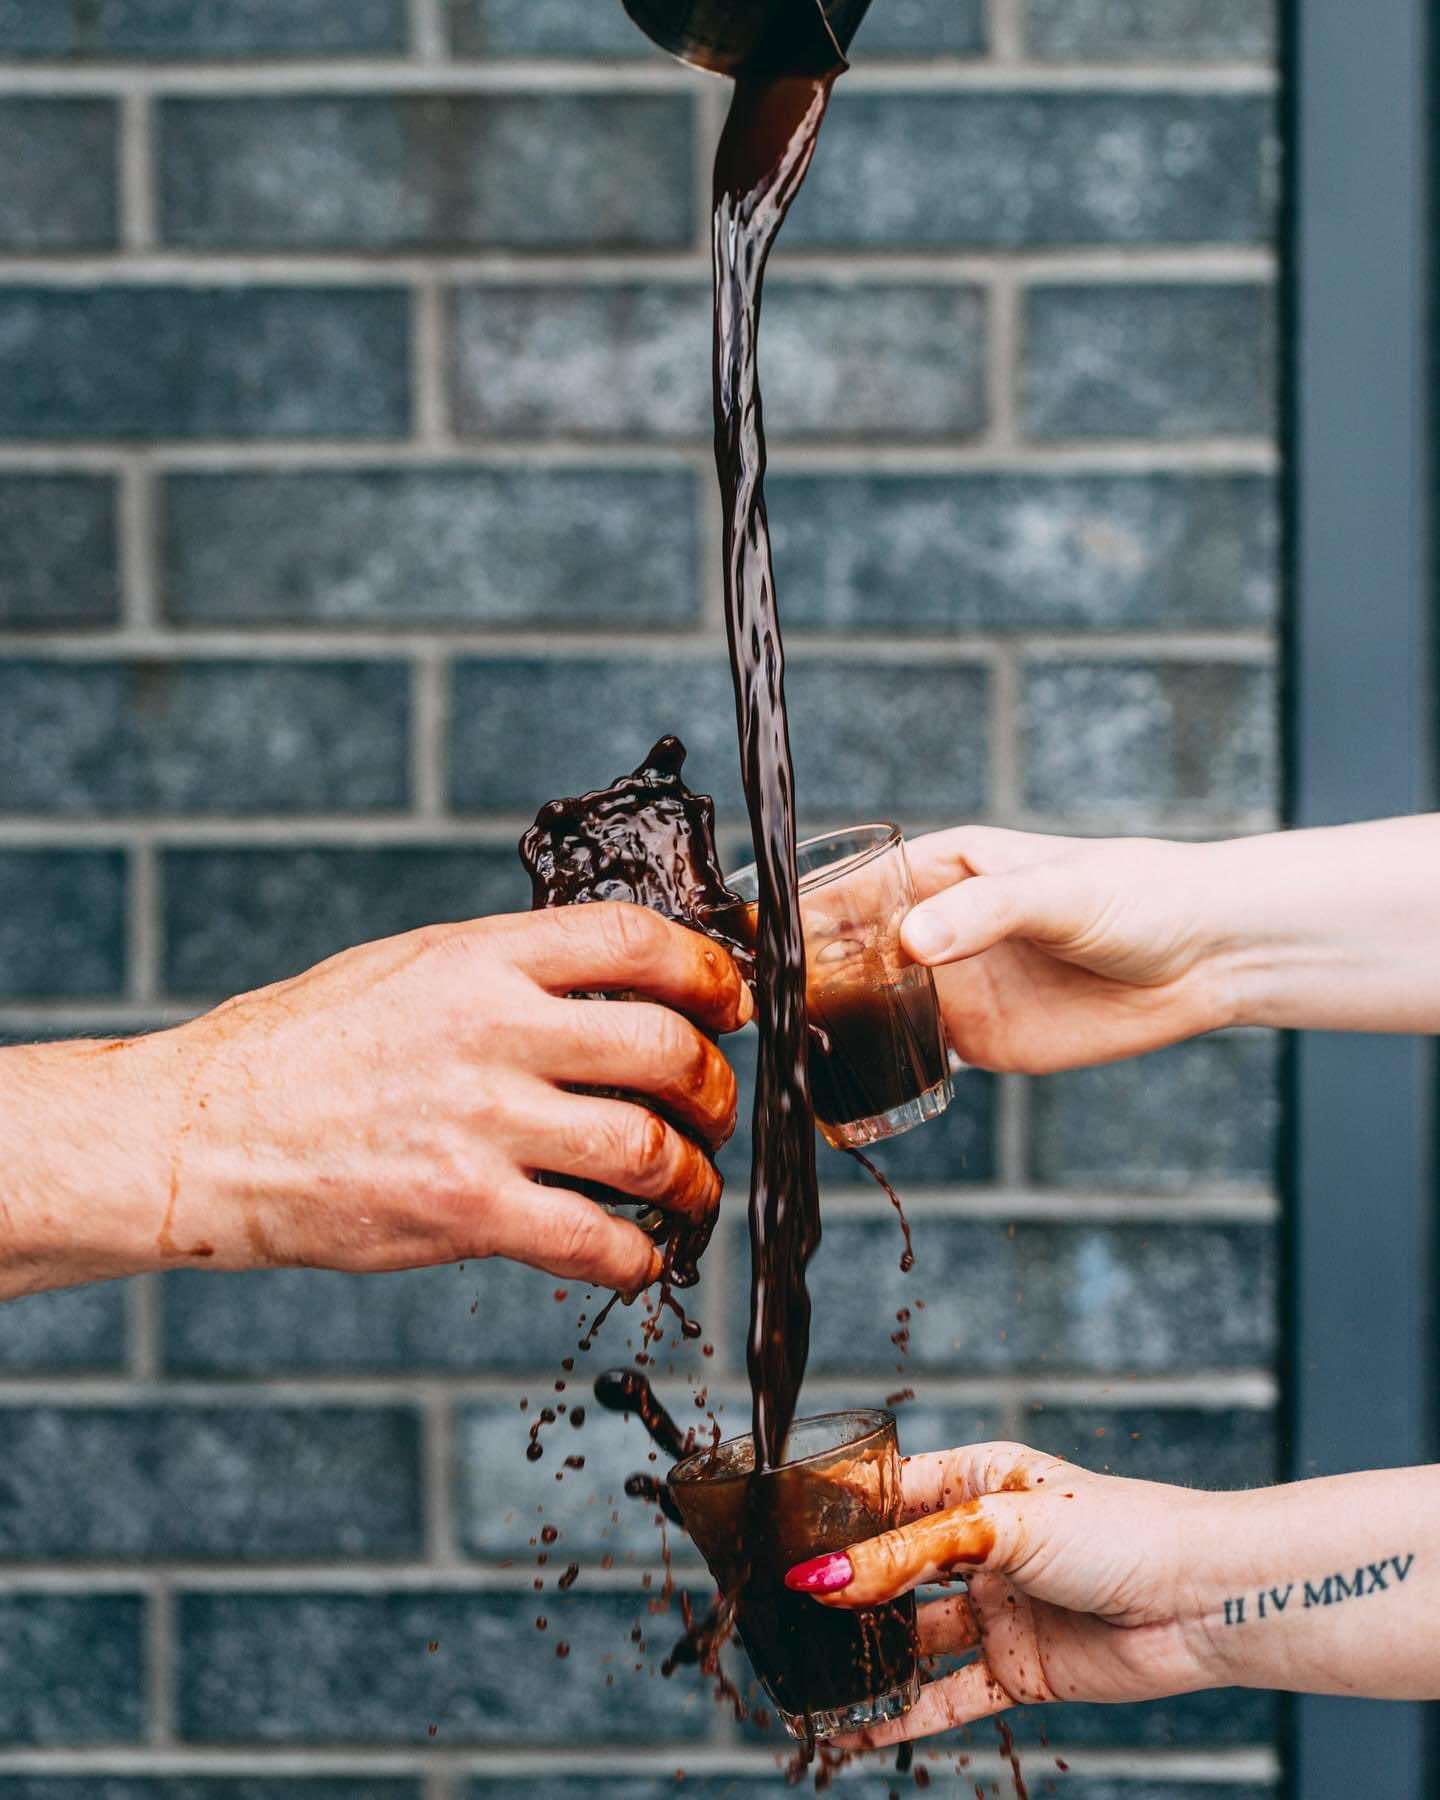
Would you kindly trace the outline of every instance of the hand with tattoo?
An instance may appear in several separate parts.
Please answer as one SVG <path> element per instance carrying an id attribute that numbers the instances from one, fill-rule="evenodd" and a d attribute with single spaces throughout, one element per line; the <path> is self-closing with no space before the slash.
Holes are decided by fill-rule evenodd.
<path id="1" fill-rule="evenodd" d="M 828 1606 L 867 1607 L 928 1583 L 964 1580 L 965 1587 L 919 1607 L 921 1652 L 971 1657 L 961 1669 L 928 1682 L 909 1715 L 856 1737 L 853 1747 L 872 1747 L 932 1734 L 1017 1706 L 1059 1701 L 1124 1702 L 1232 1685 L 1403 1698 L 1440 1698 L 1440 1468 L 1337 1477 L 1255 1492 L 1213 1493 L 1097 1474 L 1018 1444 L 992 1443 L 905 1459 L 901 1527 L 790 1570 L 786 1584 Z"/>
<path id="2" fill-rule="evenodd" d="M 725 950 L 641 907 L 599 904 L 424 929 L 348 951 L 291 980 L 238 998 L 178 1028 L 135 1039 L 0 1050 L 0 1163 L 0 1297 L 168 1267 L 318 1266 L 365 1273 L 497 1255 L 629 1293 L 657 1278 L 662 1258 L 649 1235 L 574 1190 L 591 1181 L 696 1221 L 714 1213 L 722 1187 L 710 1155 L 734 1129 L 734 1075 L 709 1035 L 741 1026 L 754 1011 L 748 991 Z M 623 991 L 626 1005 L 572 996 Z"/>
<path id="3" fill-rule="evenodd" d="M 933 967 L 951 1041 L 965 1062 L 983 1068 L 1039 1073 L 1130 1057 L 1224 1025 L 1405 1032 L 1440 1032 L 1440 912 L 1432 902 L 1440 876 L 1440 816 L 1432 815 L 1331 829 L 1285 832 L 1211 844 L 1138 839 L 1080 840 L 969 826 L 920 838 L 907 846 L 920 902 L 905 922 L 902 941 L 912 958 Z"/>

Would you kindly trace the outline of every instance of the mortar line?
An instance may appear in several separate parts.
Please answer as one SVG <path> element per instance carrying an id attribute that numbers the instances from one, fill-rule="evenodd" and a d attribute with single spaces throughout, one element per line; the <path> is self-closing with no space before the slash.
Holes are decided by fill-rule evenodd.
<path id="1" fill-rule="evenodd" d="M 1001 819 L 1021 813 L 1023 791 L 1020 705 L 1022 697 L 1020 654 L 1015 646 L 1000 646 L 991 665 L 987 701 L 989 712 L 988 743 L 991 763 L 989 788 L 992 814 Z"/>
<path id="2" fill-rule="evenodd" d="M 1024 35 L 1022 15 L 1022 0 L 989 0 L 989 25 L 990 55 L 993 62 L 1000 65 L 1024 65 Z"/>
<path id="3" fill-rule="evenodd" d="M 460 1566 L 454 1524 L 452 1498 L 456 1466 L 450 1396 L 443 1392 L 433 1392 L 425 1396 L 422 1406 L 421 1482 L 424 1525 L 424 1555 L 427 1566 L 439 1572 Z"/>
<path id="4" fill-rule="evenodd" d="M 119 110 L 119 195 L 121 222 L 120 242 L 124 253 L 146 253 L 156 245 L 156 201 L 153 110 L 148 82 L 124 93 Z"/>
<path id="5" fill-rule="evenodd" d="M 377 631 L 369 621 L 347 629 L 308 625 L 286 629 L 219 627 L 116 632 L 100 638 L 0 631 L 0 655 L 44 656 L 60 663 L 104 663 L 119 660 L 259 663 L 276 657 L 294 661 L 404 661 L 442 651 L 499 662 L 514 659 L 608 661 L 620 656 L 656 662 L 724 660 L 724 640 L 693 633 L 619 630 L 579 633 L 563 630 L 455 627 Z M 1272 630 L 1251 628 L 1218 632 L 1159 630 L 1152 632 L 1029 631 L 1012 633 L 882 634 L 818 631 L 791 634 L 786 651 L 794 662 L 899 666 L 947 664 L 986 669 L 1005 654 L 1038 660 L 1273 663 L 1277 652 Z"/>
<path id="6" fill-rule="evenodd" d="M 161 1377 L 140 1387 L 134 1374 L 84 1375 L 9 1372 L 0 1377 L 0 1411 L 42 1407 L 66 1410 L 104 1406 L 128 1412 L 163 1406 L 178 1414 L 235 1411 L 416 1410 L 426 1404 L 501 1407 L 508 1417 L 522 1393 L 551 1389 L 556 1365 L 499 1372 L 417 1370 L 386 1377 L 324 1370 L 227 1372 Z M 1171 1407 L 1202 1411 L 1268 1410 L 1279 1391 L 1272 1370 L 1252 1368 L 1178 1373 L 971 1372 L 961 1374 L 933 1369 L 915 1370 L 923 1404 L 942 1407 L 994 1403 L 1005 1399 L 1108 1410 Z M 888 1384 L 887 1369 L 860 1368 L 807 1375 L 806 1392 L 843 1397 L 858 1384 Z M 709 1383 L 717 1405 L 749 1407 L 743 1361 L 735 1367 L 717 1371 Z M 662 1394 L 684 1395 L 690 1378 L 683 1374 L 659 1374 L 655 1379 Z M 598 1355 L 574 1377 L 578 1388 L 604 1360 Z M 399 1559 L 383 1566 L 385 1572 L 429 1567 Z M 278 1558 L 270 1567 L 301 1566 Z M 335 1567 L 322 1559 L 302 1566 Z"/>
<path id="7" fill-rule="evenodd" d="M 655 283 L 699 291 L 708 285 L 709 263 L 690 247 L 675 251 L 523 251 L 501 247 L 419 255 L 411 251 L 322 251 L 280 247 L 270 250 L 189 250 L 169 245 L 141 250 L 120 259 L 87 252 L 0 255 L 0 292 L 14 285 L 88 288 L 101 282 L 137 289 L 153 286 L 408 289 L 422 282 L 491 287 L 565 288 Z M 766 277 L 775 288 L 828 282 L 843 286 L 975 285 L 1005 271 L 1024 281 L 1109 284 L 1269 285 L 1278 271 L 1273 245 L 1161 244 L 1015 251 L 974 245 L 924 250 L 868 246 L 791 248 L 777 255 Z"/>
<path id="8" fill-rule="evenodd" d="M 1002 1181 L 1020 1189 L 1026 1185 L 1029 1172 L 1030 1150 L 1030 1110 L 1031 1088 L 1026 1078 L 1007 1073 L 997 1081 L 998 1157 Z M 1067 1221 L 1075 1217 L 1068 1207 L 1065 1214 Z"/>
<path id="9" fill-rule="evenodd" d="M 173 1744 L 175 1735 L 175 1709 L 176 1641 L 174 1593 L 165 1576 L 154 1576 L 146 1583 L 145 1664 L 147 1715 L 147 1739 L 152 1746 L 164 1748 Z"/>
<path id="10" fill-rule="evenodd" d="M 890 440 L 847 442 L 777 439 L 768 460 L 772 473 L 824 472 L 1073 475 L 1179 474 L 1233 476 L 1276 473 L 1280 458 L 1273 438 L 1253 437 L 1180 441 L 1119 439 L 1032 441 L 1002 452 L 972 438 L 913 443 Z M 323 440 L 284 444 L 234 440 L 199 443 L 159 442 L 146 449 L 145 460 L 163 473 L 192 471 L 231 472 L 439 467 L 669 470 L 697 468 L 710 452 L 709 442 L 699 437 L 641 446 L 632 441 L 561 438 L 527 441 L 475 437 L 442 447 L 405 440 L 370 442 Z M 119 473 L 135 455 L 132 445 L 115 443 L 0 445 L 0 471 Z"/>
<path id="11" fill-rule="evenodd" d="M 149 1275 L 128 1281 L 125 1294 L 127 1353 L 127 1374 L 119 1379 L 125 1383 L 154 1382 L 161 1378 L 162 1369 L 159 1276 Z"/>
<path id="12" fill-rule="evenodd" d="M 148 834 L 137 834 L 130 845 L 128 856 L 128 881 L 126 931 L 127 946 L 126 1003 L 142 1009 L 157 1004 L 161 988 L 161 910 L 163 903 L 162 881 L 155 844 Z"/>
<path id="13" fill-rule="evenodd" d="M 448 376 L 449 371 L 448 300 L 441 283 L 432 277 L 420 279 L 411 294 L 411 369 L 414 442 L 438 455 L 447 451 L 453 440 L 449 411 Z"/>
<path id="14" fill-rule="evenodd" d="M 412 667 L 411 700 L 411 776 L 413 813 L 418 820 L 431 821 L 444 818 L 447 806 L 447 779 L 449 691 L 448 660 L 442 648 L 427 646 L 416 655 Z"/>
<path id="15" fill-rule="evenodd" d="M 120 468 L 117 502 L 118 556 L 121 590 L 121 621 L 118 631 L 110 634 L 108 641 L 129 636 L 145 638 L 163 628 L 160 613 L 157 573 L 158 494 L 156 480 L 148 451 L 128 454 Z"/>
<path id="16" fill-rule="evenodd" d="M 0 67 L 0 94 L 75 94 L 122 97 L 140 93 L 235 97 L 345 93 L 413 94 L 648 93 L 694 94 L 703 78 L 680 65 L 660 60 L 566 60 L 425 61 L 410 53 L 402 57 L 174 62 L 143 67 L 120 61 L 75 64 L 38 60 Z M 991 57 L 862 59 L 845 77 L 845 91 L 870 94 L 932 92 L 940 95 L 1090 92 L 1125 94 L 1267 95 L 1276 92 L 1280 79 L 1272 61 L 1234 59 L 1207 61 L 1155 59 L 1108 62 Z"/>
<path id="17" fill-rule="evenodd" d="M 513 851 L 515 840 L 534 820 L 518 814 L 491 814 L 483 817 L 427 820 L 401 814 L 379 819 L 293 816 L 238 821 L 227 816 L 152 821 L 164 840 L 159 849 L 232 849 L 281 854 L 303 848 L 366 851 L 409 848 Z M 1281 824 L 1272 808 L 1250 812 L 1147 810 L 1143 813 L 1121 811 L 1059 814 L 1027 810 L 1001 817 L 982 810 L 968 822 L 1070 837 L 1125 834 L 1162 829 L 1167 837 L 1187 841 L 1208 841 L 1277 830 Z M 118 823 L 107 820 L 64 821 L 11 816 L 0 820 L 0 837 L 10 848 L 115 846 Z M 148 1017 L 151 1010 L 125 1001 L 71 1002 L 33 996 L 0 1003 L 0 1014 L 8 1018 L 39 1016 L 84 1024 L 92 1020 Z M 208 992 L 171 994 L 153 1011 L 184 1017 L 225 995 Z M 911 837 L 954 826 L 954 817 L 901 816 L 901 822 Z M 803 827 L 812 834 L 845 828 L 843 814 L 807 813 Z M 743 848 L 743 817 L 726 812 L 721 819 L 726 834 Z"/>
<path id="18" fill-rule="evenodd" d="M 259 1740 L 252 1744 L 222 1748 L 188 1747 L 159 1752 L 122 1745 L 94 1749 L 69 1747 L 0 1749 L 0 1771 L 9 1774 L 248 1774 L 255 1770 L 270 1776 L 413 1774 L 440 1771 L 457 1776 L 475 1773 L 529 1780 L 537 1777 L 593 1774 L 598 1766 L 610 1775 L 667 1776 L 681 1763 L 690 1775 L 737 1774 L 775 1781 L 778 1751 L 731 1742 L 724 1744 L 670 1743 L 651 1748 L 605 1742 L 562 1749 L 553 1744 L 497 1748 L 476 1743 L 458 1747 L 366 1748 L 362 1754 L 346 1744 L 280 1748 Z M 1279 1759 L 1270 1746 L 1128 1749 L 1073 1748 L 1056 1739 L 1045 1753 L 1064 1757 L 1076 1775 L 1233 1784 L 1272 1780 L 1279 1772 Z M 991 1766 L 1003 1776 L 1009 1767 L 990 1746 L 972 1745 L 965 1750 L 977 1775 Z M 922 1744 L 918 1754 L 927 1761 L 933 1753 Z"/>
<path id="19" fill-rule="evenodd" d="M 1021 377 L 1020 288 L 1011 271 L 997 270 L 989 285 L 987 311 L 988 353 L 987 404 L 988 438 L 992 454 L 1014 454 L 1019 444 L 1017 414 Z"/>
<path id="20" fill-rule="evenodd" d="M 448 34 L 443 14 L 441 0 L 409 0 L 408 15 L 410 54 L 414 62 L 424 65 L 445 64 L 448 56 Z"/>

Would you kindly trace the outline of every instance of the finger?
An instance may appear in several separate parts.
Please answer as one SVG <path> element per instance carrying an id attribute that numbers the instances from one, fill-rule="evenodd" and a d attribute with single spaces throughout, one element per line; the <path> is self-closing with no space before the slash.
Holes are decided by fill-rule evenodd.
<path id="1" fill-rule="evenodd" d="M 852 1750 L 876 1748 L 949 1730 L 1007 1710 L 1014 1702 L 994 1678 L 984 1660 L 976 1660 L 955 1673 L 924 1685 L 912 1710 L 901 1717 L 870 1728 L 861 1733 L 838 1737 L 832 1741 L 839 1747 Z"/>
<path id="2" fill-rule="evenodd" d="M 709 1030 L 733 1031 L 753 1016 L 753 1000 L 728 952 L 708 939 L 640 906 L 608 902 L 550 909 L 527 917 L 515 929 L 522 942 L 516 958 L 540 985 L 559 995 L 579 991 L 632 992 L 673 1007 Z"/>
<path id="3" fill-rule="evenodd" d="M 935 967 L 979 954 L 1007 938 L 1020 937 L 1043 943 L 1061 944 L 1079 935 L 1086 926 L 1090 897 L 1086 883 L 1065 863 L 1050 862 L 1004 874 L 974 875 L 957 880 L 911 910 L 901 925 L 901 945 L 912 960 Z"/>
<path id="4" fill-rule="evenodd" d="M 907 839 L 906 850 L 917 893 L 922 900 L 968 875 L 999 875 L 1053 859 L 1067 851 L 1078 848 L 1090 841 L 1061 835 L 1021 832 L 984 826 L 965 826 Z"/>
<path id="5" fill-rule="evenodd" d="M 528 1060 L 551 1079 L 566 1083 L 617 1088 L 651 1097 L 672 1117 L 716 1148 L 728 1140 L 735 1126 L 737 1099 L 735 1077 L 725 1057 L 701 1031 L 672 1009 L 641 1001 L 623 1005 L 567 999 L 546 1007 L 537 1023 L 537 1041 Z"/>
<path id="6" fill-rule="evenodd" d="M 575 1192 L 521 1181 L 498 1198 L 487 1239 L 487 1252 L 552 1273 L 632 1295 L 659 1278 L 664 1263 L 660 1251 L 633 1223 L 612 1215 Z"/>
<path id="7" fill-rule="evenodd" d="M 720 1175 L 702 1148 L 644 1107 L 622 1101 L 584 1095 L 564 1095 L 551 1089 L 530 1115 L 529 1149 L 522 1143 L 521 1153 L 532 1168 L 596 1182 L 695 1219 L 704 1218 L 718 1207 L 722 1186 Z"/>
<path id="8" fill-rule="evenodd" d="M 1046 1504 L 1039 1496 L 1004 1493 L 978 1498 L 796 1566 L 784 1577 L 787 1587 L 806 1593 L 827 1606 L 870 1607 L 946 1576 L 980 1569 L 994 1573 L 1011 1573 L 1027 1559 L 1035 1530 L 1034 1517 Z"/>
<path id="9" fill-rule="evenodd" d="M 917 1609 L 917 1627 L 920 1652 L 927 1655 L 953 1654 L 975 1647 L 980 1641 L 980 1633 L 968 1593 L 949 1594 Z"/>
<path id="10" fill-rule="evenodd" d="M 1053 1456 L 1010 1441 L 989 1441 L 943 1451 L 913 1455 L 902 1459 L 902 1493 L 900 1519 L 902 1523 L 993 1493 L 1039 1490 L 1055 1485 L 1057 1473 L 1070 1470 L 1070 1465 Z"/>

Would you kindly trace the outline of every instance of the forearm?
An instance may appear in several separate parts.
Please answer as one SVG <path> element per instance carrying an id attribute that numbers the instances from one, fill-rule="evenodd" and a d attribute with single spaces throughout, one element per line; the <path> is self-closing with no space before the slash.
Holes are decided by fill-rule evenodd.
<path id="1" fill-rule="evenodd" d="M 1434 1033 L 1440 1025 L 1440 814 L 1348 826 L 1273 834 L 1202 847 L 1194 889 L 1186 899 L 1210 921 L 1213 978 L 1227 991 L 1226 1011 L 1238 1023 L 1286 1028 Z"/>
<path id="2" fill-rule="evenodd" d="M 0 1054 L 0 1301 L 49 1288 L 143 1272 L 163 1265 L 162 1241 L 166 1199 L 165 1144 L 172 1137 L 173 1094 L 159 1076 L 170 1049 L 154 1040 L 120 1040 L 12 1048 Z"/>
<path id="3" fill-rule="evenodd" d="M 1205 1509 L 1206 1526 L 1194 1546 L 1195 1601 L 1214 1684 L 1400 1699 L 1440 1699 L 1440 1466 L 1325 1478 L 1225 1498 L 1223 1512 Z"/>

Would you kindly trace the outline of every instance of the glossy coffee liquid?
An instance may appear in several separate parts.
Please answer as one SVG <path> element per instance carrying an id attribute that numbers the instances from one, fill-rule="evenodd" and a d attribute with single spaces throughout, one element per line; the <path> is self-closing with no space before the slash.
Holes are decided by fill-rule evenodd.
<path id="1" fill-rule="evenodd" d="M 904 1106 L 942 1080 L 948 1065 L 929 971 L 914 968 L 906 970 L 880 994 L 857 982 L 812 982 L 807 1001 L 813 1034 L 810 1074 L 815 1115 L 824 1124 L 839 1127 L 882 1116 Z"/>

